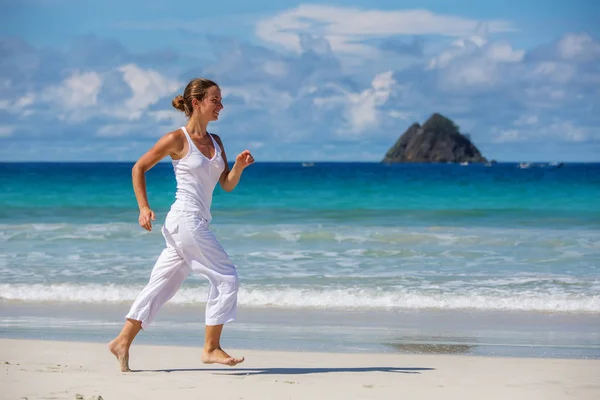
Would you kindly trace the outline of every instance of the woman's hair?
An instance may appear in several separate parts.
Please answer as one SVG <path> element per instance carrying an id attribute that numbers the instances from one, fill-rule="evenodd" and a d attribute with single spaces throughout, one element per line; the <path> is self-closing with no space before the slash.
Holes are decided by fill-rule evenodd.
<path id="1" fill-rule="evenodd" d="M 192 102 L 193 99 L 200 101 L 205 97 L 209 88 L 213 86 L 219 86 L 214 81 L 202 78 L 196 78 L 189 82 L 184 91 L 183 95 L 177 95 L 172 101 L 173 107 L 180 111 L 184 112 L 187 117 L 191 116 L 193 111 Z"/>

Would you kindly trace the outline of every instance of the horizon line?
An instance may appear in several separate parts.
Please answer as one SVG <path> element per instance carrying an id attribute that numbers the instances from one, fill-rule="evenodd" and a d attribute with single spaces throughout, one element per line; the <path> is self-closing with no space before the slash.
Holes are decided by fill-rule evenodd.
<path id="1" fill-rule="evenodd" d="M 391 162 L 375 161 L 353 160 L 296 160 L 288 161 L 268 160 L 266 161 L 255 161 L 255 164 L 265 164 L 286 163 L 290 164 L 299 163 L 319 163 L 323 164 L 360 163 L 399 165 L 434 164 L 446 165 L 453 164 L 459 164 L 462 162 Z M 37 160 L 5 161 L 1 160 L 0 164 L 69 164 L 128 164 L 137 162 L 134 160 L 99 160 L 95 161 L 83 160 L 66 160 L 62 161 L 56 160 Z M 594 161 L 566 161 L 548 160 L 526 161 L 522 160 L 514 161 L 500 161 L 496 160 L 493 164 L 536 163 L 549 163 L 590 164 L 595 164 L 600 163 L 600 160 Z M 168 163 L 168 160 L 161 160 L 156 164 Z M 483 162 L 469 162 L 469 164 L 486 164 Z M 234 164 L 234 161 L 229 161 L 228 164 Z"/>

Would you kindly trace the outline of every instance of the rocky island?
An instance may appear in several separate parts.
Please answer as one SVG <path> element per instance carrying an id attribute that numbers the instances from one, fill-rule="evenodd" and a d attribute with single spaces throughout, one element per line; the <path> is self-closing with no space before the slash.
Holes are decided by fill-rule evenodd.
<path id="1" fill-rule="evenodd" d="M 483 163 L 487 162 L 475 145 L 471 142 L 469 136 L 460 133 L 458 128 L 453 121 L 435 112 L 422 126 L 414 122 L 388 151 L 382 161 L 384 163 L 426 163 L 430 162 Z"/>

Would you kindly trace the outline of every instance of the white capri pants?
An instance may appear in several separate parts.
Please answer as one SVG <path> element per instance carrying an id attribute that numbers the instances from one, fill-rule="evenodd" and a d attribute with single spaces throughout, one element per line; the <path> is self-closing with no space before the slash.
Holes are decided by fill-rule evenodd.
<path id="1" fill-rule="evenodd" d="M 220 325 L 234 320 L 236 316 L 237 296 L 239 284 L 236 268 L 209 228 L 208 222 L 197 214 L 192 212 L 171 210 L 168 214 L 161 230 L 166 242 L 166 247 L 162 252 L 155 264 L 148 283 L 135 300 L 126 318 L 141 321 L 143 329 L 150 324 L 162 306 L 173 297 L 191 271 L 202 275 L 207 278 L 210 284 L 206 306 L 205 325 Z"/>

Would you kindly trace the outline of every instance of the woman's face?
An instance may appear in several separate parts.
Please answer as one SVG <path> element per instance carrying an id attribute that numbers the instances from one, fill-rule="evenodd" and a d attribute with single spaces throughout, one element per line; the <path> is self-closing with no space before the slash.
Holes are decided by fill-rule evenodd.
<path id="1" fill-rule="evenodd" d="M 200 116 L 205 120 L 214 121 L 218 120 L 220 111 L 224 108 L 222 102 L 221 92 L 219 86 L 213 86 L 208 89 L 204 98 L 200 101 L 194 100 L 197 105 L 196 111 L 200 112 Z"/>

